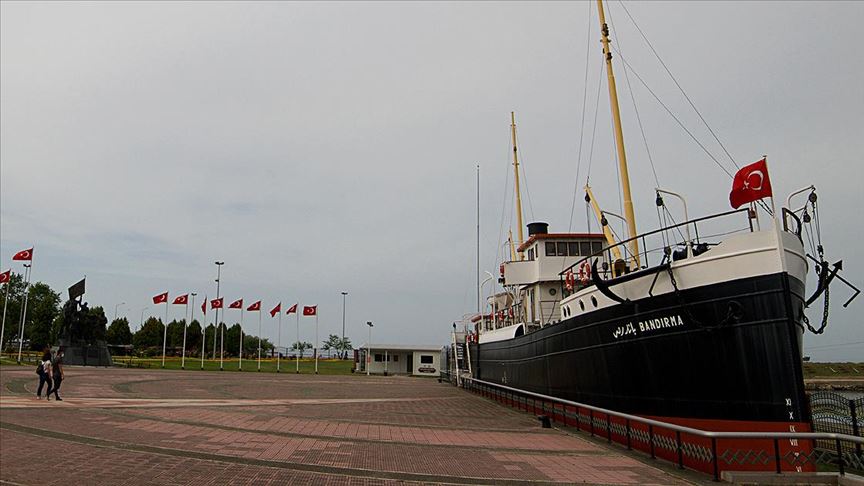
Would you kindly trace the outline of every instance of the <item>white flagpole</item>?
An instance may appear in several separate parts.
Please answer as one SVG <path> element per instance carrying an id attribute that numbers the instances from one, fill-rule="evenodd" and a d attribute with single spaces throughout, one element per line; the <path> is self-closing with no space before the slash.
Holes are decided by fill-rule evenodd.
<path id="1" fill-rule="evenodd" d="M 240 323 L 241 327 L 240 332 L 240 345 L 238 353 L 239 357 L 239 365 L 238 369 L 242 371 L 242 365 L 243 343 L 243 312 L 244 310 L 242 305 L 240 311 L 240 318 L 241 316 Z"/>
<path id="2" fill-rule="evenodd" d="M 224 329 L 225 327 L 223 323 L 219 328 L 220 330 L 220 371 L 224 370 L 223 369 L 224 357 Z M 223 313 L 223 319 L 224 317 L 224 311 Z"/>
<path id="3" fill-rule="evenodd" d="M 167 337 L 168 321 L 168 317 L 169 303 L 167 297 L 165 303 L 166 306 L 165 319 L 164 323 L 163 342 L 162 368 L 166 367 L 165 366 L 166 349 Z"/>
<path id="4" fill-rule="evenodd" d="M 299 374 L 299 368 L 300 354 L 303 348 L 300 342 L 299 314 L 299 309 L 295 309 L 295 314 L 297 325 L 297 341 L 298 349 L 296 355 L 296 373 Z M 299 308 L 299 302 L 298 305 Z"/>
<path id="5" fill-rule="evenodd" d="M 280 366 L 281 362 L 280 357 L 279 348 L 281 345 L 281 320 L 282 318 L 281 305 L 280 308 L 278 323 L 277 344 L 276 348 L 277 362 L 277 373 L 281 372 L 280 371 Z"/>
<path id="6" fill-rule="evenodd" d="M 262 323 L 262 315 L 261 317 L 262 311 L 259 304 L 259 311 L 258 309 L 259 317 L 259 323 L 258 346 L 258 358 L 257 371 L 261 372 L 260 371 L 261 367 L 261 345 Z"/>
<path id="7" fill-rule="evenodd" d="M 0 327 L 0 353 L 2 353 L 3 347 L 3 337 L 5 333 L 5 326 L 6 314 L 9 296 L 11 285 L 12 274 L 10 269 L 10 276 L 9 280 L 6 284 L 6 296 L 4 300 L 4 305 L 2 321 L 2 327 Z"/>
<path id="8" fill-rule="evenodd" d="M 201 326 L 202 334 L 201 343 L 202 341 L 201 360 L 201 370 L 205 369 L 204 368 L 204 362 L 206 350 L 206 315 L 205 315 Z M 205 297 L 205 303 L 206 301 L 206 295 Z"/>
<path id="9" fill-rule="evenodd" d="M 318 374 L 318 344 L 319 336 L 318 317 L 317 306 L 315 307 L 316 327 L 316 331 L 315 356 L 315 374 Z"/>
<path id="10" fill-rule="evenodd" d="M 31 251 L 31 258 L 29 266 L 26 267 L 26 277 L 24 294 L 25 294 L 23 310 L 22 311 L 22 317 L 20 325 L 19 344 L 17 363 L 20 364 L 23 344 L 24 326 L 26 319 L 27 306 L 29 298 L 29 285 L 32 274 L 32 270 L 33 260 Z"/>
<path id="11" fill-rule="evenodd" d="M 189 307 L 188 296 L 187 298 L 186 309 L 184 313 L 185 320 L 184 325 L 184 329 L 182 350 L 181 365 L 181 369 L 185 370 L 185 357 L 186 337 L 188 325 L 191 320 L 191 316 L 189 314 Z M 194 316 L 194 298 L 195 294 L 193 292 L 192 299 L 192 313 Z"/>

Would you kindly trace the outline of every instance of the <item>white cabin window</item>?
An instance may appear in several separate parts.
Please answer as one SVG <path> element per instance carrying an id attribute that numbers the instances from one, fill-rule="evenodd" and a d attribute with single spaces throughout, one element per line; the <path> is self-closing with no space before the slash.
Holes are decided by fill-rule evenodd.
<path id="1" fill-rule="evenodd" d="M 421 354 L 420 359 L 421 364 L 433 364 L 434 360 L 433 361 L 433 356 L 429 355 L 422 355 Z"/>
<path id="2" fill-rule="evenodd" d="M 552 242 L 547 242 L 545 246 L 546 246 L 546 256 L 556 256 L 557 250 L 556 245 L 557 247 L 556 243 Z"/>

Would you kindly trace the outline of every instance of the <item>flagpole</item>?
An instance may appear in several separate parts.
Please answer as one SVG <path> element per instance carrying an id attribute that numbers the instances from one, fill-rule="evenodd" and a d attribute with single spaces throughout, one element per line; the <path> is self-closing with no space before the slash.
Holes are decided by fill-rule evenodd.
<path id="1" fill-rule="evenodd" d="M 262 315 L 261 317 L 262 311 L 259 304 L 259 323 L 258 346 L 258 356 L 257 371 L 261 372 L 260 371 L 261 367 L 261 345 L 262 323 Z"/>
<path id="2" fill-rule="evenodd" d="M 315 374 L 318 374 L 318 348 L 317 348 L 319 337 L 318 316 L 317 309 L 317 305 L 315 309 L 316 325 L 316 332 L 315 355 Z"/>
<path id="3" fill-rule="evenodd" d="M 223 371 L 224 357 L 224 331 L 225 325 L 223 324 L 221 325 L 220 326 L 220 371 Z M 223 316 L 224 318 L 224 314 L 223 312 Z"/>
<path id="4" fill-rule="evenodd" d="M 17 363 L 20 364 L 23 344 L 24 326 L 26 319 L 27 306 L 29 298 L 29 285 L 32 274 L 32 270 L 33 260 L 31 251 L 31 257 L 30 264 L 24 268 L 26 268 L 26 277 L 24 294 L 25 294 L 23 310 L 22 311 L 22 318 L 20 327 L 19 342 L 19 348 L 18 352 Z"/>
<path id="5" fill-rule="evenodd" d="M 302 351 L 302 345 L 300 342 L 299 314 L 299 313 L 295 307 L 296 322 L 297 324 L 297 337 L 298 353 L 296 353 L 296 373 L 299 374 L 299 368 L 300 354 Z"/>
<path id="6" fill-rule="evenodd" d="M 166 347 L 167 339 L 168 319 L 168 315 L 169 305 L 167 295 L 165 302 L 166 307 L 163 337 L 163 349 L 162 364 L 162 368 L 166 367 L 165 366 Z"/>
<path id="7" fill-rule="evenodd" d="M 192 315 L 189 314 L 189 304 L 187 299 L 186 309 L 184 313 L 186 320 L 184 324 L 184 329 L 182 350 L 181 365 L 181 369 L 185 370 L 185 356 L 186 338 L 188 325 L 191 319 L 194 314 L 194 298 L 196 294 L 192 293 Z"/>
<path id="8" fill-rule="evenodd" d="M 277 373 L 281 372 L 280 371 L 280 365 L 281 363 L 279 350 L 279 346 L 281 346 L 281 320 L 282 318 L 281 307 L 280 307 L 278 323 L 277 344 L 276 348 L 277 362 Z"/>
<path id="9" fill-rule="evenodd" d="M 241 306 L 240 325 L 240 340 L 238 352 L 239 364 L 238 369 L 242 371 L 242 365 L 243 343 L 243 339 L 244 333 L 243 329 L 244 315 L 244 308 L 245 307 Z"/>
<path id="10" fill-rule="evenodd" d="M 205 369 L 204 368 L 204 363 L 206 348 L 206 315 L 201 327 L 202 331 L 202 341 L 201 362 L 201 370 Z M 206 295 L 205 297 L 205 303 L 206 301 Z"/>
<path id="11" fill-rule="evenodd" d="M 5 332 L 5 326 L 6 314 L 11 285 L 12 274 L 10 269 L 10 275 L 9 280 L 6 284 L 6 290 L 7 288 L 6 296 L 4 300 L 4 305 L 2 321 L 2 327 L 0 327 L 0 353 L 2 353 L 4 340 L 3 339 Z"/>

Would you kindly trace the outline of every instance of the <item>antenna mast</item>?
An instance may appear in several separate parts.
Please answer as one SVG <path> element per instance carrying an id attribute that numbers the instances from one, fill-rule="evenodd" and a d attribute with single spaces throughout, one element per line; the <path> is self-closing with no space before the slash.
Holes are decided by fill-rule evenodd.
<path id="1" fill-rule="evenodd" d="M 635 238 L 637 233 L 627 166 L 616 86 L 613 72 L 612 59 L 609 36 L 609 29 L 606 23 L 602 0 L 597 0 L 599 18 L 601 27 L 603 50 L 606 66 L 609 94 L 614 126 L 614 132 L 618 156 L 620 179 L 624 201 L 624 211 L 628 227 L 629 237 L 633 239 L 629 244 L 634 263 L 636 268 L 640 267 L 639 249 L 638 242 Z"/>
<path id="2" fill-rule="evenodd" d="M 515 113 L 511 111 L 511 130 L 513 150 L 513 161 L 515 177 L 515 185 L 516 206 L 518 230 L 518 245 L 520 248 L 524 241 L 521 196 L 519 174 L 519 168 L 516 132 Z M 524 260 L 524 252 L 520 250 L 519 252 L 519 260 Z"/>

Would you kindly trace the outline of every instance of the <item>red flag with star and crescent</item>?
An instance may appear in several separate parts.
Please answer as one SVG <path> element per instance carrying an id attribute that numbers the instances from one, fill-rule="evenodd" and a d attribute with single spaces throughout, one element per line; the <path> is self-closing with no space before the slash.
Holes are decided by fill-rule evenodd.
<path id="1" fill-rule="evenodd" d="M 11 269 L 8 270 L 2 273 L 0 273 L 0 284 L 9 282 L 11 279 Z"/>
<path id="2" fill-rule="evenodd" d="M 164 293 L 154 296 L 152 300 L 153 300 L 154 305 L 155 304 L 167 303 L 168 299 L 168 292 L 164 292 Z"/>
<path id="3" fill-rule="evenodd" d="M 242 309 L 243 307 L 243 300 L 242 298 L 232 302 L 229 306 L 229 308 L 234 309 Z"/>
<path id="4" fill-rule="evenodd" d="M 260 300 L 250 305 L 246 310 L 249 311 L 260 311 L 261 309 L 261 302 Z"/>
<path id="5" fill-rule="evenodd" d="M 181 305 L 188 304 L 188 294 L 184 294 L 184 295 L 179 296 L 174 299 L 173 304 Z"/>
<path id="6" fill-rule="evenodd" d="M 271 317 L 273 317 L 279 313 L 281 312 L 281 302 L 275 306 L 270 312 Z"/>
<path id="7" fill-rule="evenodd" d="M 211 303 L 211 309 L 220 309 L 224 306 L 223 305 L 224 298 L 220 297 L 221 298 L 211 300 L 210 305 Z"/>
<path id="8" fill-rule="evenodd" d="M 766 159 L 763 159 L 754 163 L 741 168 L 734 176 L 732 189 L 729 196 L 731 205 L 735 210 L 742 205 L 751 202 L 767 197 L 773 196 L 771 185 L 768 173 Z"/>
<path id="9" fill-rule="evenodd" d="M 31 247 L 30 249 L 23 250 L 16 253 L 12 258 L 13 261 L 32 261 L 34 248 Z"/>
<path id="10" fill-rule="evenodd" d="M 315 316 L 317 313 L 317 305 L 315 306 L 304 306 L 303 309 L 303 315 L 306 316 Z"/>
<path id="11" fill-rule="evenodd" d="M 297 311 L 298 304 L 296 303 L 290 307 L 287 311 L 286 314 L 290 314 L 298 312 Z"/>
<path id="12" fill-rule="evenodd" d="M 207 297 L 205 294 L 205 297 L 201 305 L 201 309 L 203 314 L 206 316 L 207 304 Z"/>

